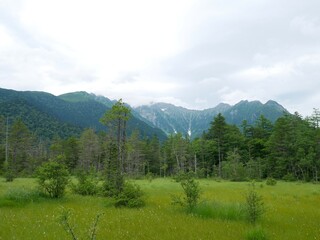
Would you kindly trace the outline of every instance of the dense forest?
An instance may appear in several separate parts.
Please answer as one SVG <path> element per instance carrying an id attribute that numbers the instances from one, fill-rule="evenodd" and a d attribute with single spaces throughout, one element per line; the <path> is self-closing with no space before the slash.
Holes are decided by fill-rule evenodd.
<path id="1" fill-rule="evenodd" d="M 199 137 L 193 140 L 179 133 L 171 135 L 164 141 L 160 141 L 156 135 L 148 138 L 142 138 L 138 130 L 133 131 L 131 135 L 123 139 L 121 154 L 121 167 L 124 173 L 129 177 L 139 178 L 148 175 L 163 177 L 191 171 L 201 178 L 210 177 L 218 177 L 235 181 L 241 181 L 251 179 L 261 179 L 269 177 L 288 180 L 318 181 L 320 165 L 320 113 L 319 109 L 314 109 L 313 115 L 303 119 L 298 113 L 282 115 L 274 124 L 262 115 L 251 126 L 244 120 L 240 128 L 234 125 L 227 124 L 223 115 L 219 114 L 212 120 L 210 128 Z M 2 115 L 0 121 L 0 162 L 2 175 L 10 172 L 14 177 L 31 176 L 39 165 L 51 159 L 55 159 L 66 165 L 71 172 L 84 171 L 105 174 L 114 158 L 113 147 L 118 139 L 111 137 L 115 130 L 106 125 L 106 131 L 97 131 L 91 128 L 84 129 L 80 136 L 76 135 L 63 139 L 57 136 L 50 140 L 31 131 L 22 120 L 18 118 L 10 122 Z"/>

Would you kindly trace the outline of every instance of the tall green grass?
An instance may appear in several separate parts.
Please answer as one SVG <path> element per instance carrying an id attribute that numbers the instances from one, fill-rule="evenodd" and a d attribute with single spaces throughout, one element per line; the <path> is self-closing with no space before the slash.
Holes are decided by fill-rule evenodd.
<path id="1" fill-rule="evenodd" d="M 308 183 L 295 183 L 279 182 L 274 186 L 269 186 L 263 183 L 264 188 L 257 188 L 258 193 L 262 196 L 266 207 L 266 213 L 259 222 L 259 228 L 252 229 L 252 225 L 238 217 L 238 213 L 245 202 L 245 193 L 247 192 L 249 183 L 243 182 L 218 182 L 211 180 L 200 180 L 200 186 L 203 192 L 202 199 L 209 206 L 204 206 L 204 213 L 199 213 L 202 217 L 178 211 L 176 207 L 171 205 L 171 194 L 182 194 L 181 186 L 170 179 L 155 179 L 151 182 L 144 180 L 135 181 L 146 193 L 147 197 L 146 206 L 139 209 L 115 208 L 107 204 L 107 199 L 100 197 L 75 195 L 69 190 L 64 198 L 56 200 L 45 199 L 38 201 L 29 201 L 20 207 L 0 206 L 0 239 L 22 239 L 26 240 L 49 239 L 70 239 L 69 235 L 64 231 L 58 219 L 61 207 L 68 209 L 73 213 L 70 219 L 75 227 L 74 231 L 81 239 L 85 239 L 92 224 L 98 213 L 104 213 L 100 220 L 96 231 L 97 239 L 137 239 L 141 240 L 148 239 L 180 239 L 189 240 L 193 239 L 246 240 L 264 234 L 271 240 L 289 240 L 318 239 L 320 235 L 319 221 L 320 217 L 319 205 L 320 201 L 320 185 Z M 0 202 L 4 199 L 9 189 L 22 188 L 29 191 L 36 187 L 36 181 L 32 179 L 16 179 L 11 183 L 7 183 L 0 177 Z M 206 216 L 209 207 L 215 209 L 216 217 Z"/>
<path id="2" fill-rule="evenodd" d="M 249 230 L 246 235 L 246 240 L 268 240 L 268 237 L 265 231 L 260 227 L 256 227 L 256 228 Z"/>
<path id="3" fill-rule="evenodd" d="M 244 204 L 240 203 L 226 203 L 214 201 L 215 202 L 205 202 L 201 203 L 196 207 L 192 210 L 192 214 L 193 214 L 200 217 L 207 218 L 224 220 L 237 221 L 242 221 L 246 220 L 246 215 L 245 208 Z"/>
<path id="4" fill-rule="evenodd" d="M 11 206 L 9 207 L 19 206 L 23 206 L 29 203 L 36 202 L 40 202 L 38 201 L 44 200 L 44 196 L 38 191 L 19 187 L 15 188 L 10 188 L 3 196 L 0 200 L 0 207 Z"/>

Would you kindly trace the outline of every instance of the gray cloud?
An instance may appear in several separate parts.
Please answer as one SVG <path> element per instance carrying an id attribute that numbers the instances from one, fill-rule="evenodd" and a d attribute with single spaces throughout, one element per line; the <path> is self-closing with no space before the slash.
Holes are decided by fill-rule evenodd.
<path id="1" fill-rule="evenodd" d="M 58 51 L 54 46 L 56 43 L 50 40 L 35 34 L 29 29 L 27 29 L 15 13 L 20 7 L 19 0 L 16 4 L 10 5 L 0 6 L 0 24 L 7 32 L 12 40 L 10 47 L 0 48 L 0 86 L 7 86 L 19 90 L 50 90 L 50 86 L 62 86 L 70 84 L 76 84 L 83 81 L 88 83 L 94 79 L 94 73 L 81 67 L 71 58 L 63 53 Z"/>
<path id="2" fill-rule="evenodd" d="M 223 101 L 237 102 L 244 98 L 263 100 L 274 99 L 287 104 L 292 109 L 300 104 L 303 99 L 319 96 L 320 81 L 318 80 L 320 75 L 320 44 L 319 40 L 320 32 L 320 20 L 318 10 L 320 6 L 320 1 L 283 1 L 231 1 L 232 3 L 224 1 L 201 1 L 190 14 L 189 23 L 191 27 L 187 30 L 186 37 L 188 48 L 180 54 L 162 63 L 163 69 L 167 75 L 176 77 L 183 85 L 184 93 L 178 93 L 179 98 L 195 106 L 208 107 Z M 306 109 L 295 109 L 307 113 Z M 314 102 L 315 107 L 319 107 L 318 103 Z M 199 103 L 198 99 L 206 99 Z"/>
<path id="3" fill-rule="evenodd" d="M 270 99 L 278 101 L 291 111 L 298 111 L 305 115 L 311 113 L 313 107 L 319 108 L 320 96 L 318 92 L 320 88 L 320 19 L 319 14 L 320 4 L 318 0 L 303 1 L 299 0 L 202 0 L 195 1 L 185 14 L 179 14 L 179 19 L 172 18 L 172 25 L 179 26 L 178 42 L 181 48 L 168 54 L 152 57 L 149 53 L 157 47 L 156 43 L 144 42 L 147 46 L 137 44 L 146 39 L 156 42 L 158 37 L 154 39 L 147 30 L 156 35 L 158 27 L 164 35 L 167 25 L 162 25 L 161 19 L 151 19 L 156 26 L 141 30 L 135 26 L 125 27 L 130 20 L 126 20 L 117 26 L 118 17 L 108 19 L 108 29 L 92 30 L 97 26 L 102 27 L 103 17 L 99 15 L 99 22 L 88 21 L 89 26 L 84 26 L 90 33 L 81 33 L 78 39 L 68 32 L 68 40 L 63 36 L 53 39 L 24 25 L 19 16 L 20 1 L 12 5 L 0 5 L 0 27 L 3 25 L 14 41 L 11 47 L 2 47 L 0 38 L 0 85 L 21 90 L 26 89 L 56 91 L 71 90 L 96 90 L 108 97 L 118 98 L 127 97 L 126 101 L 135 105 L 158 100 L 169 100 L 184 106 L 200 109 L 212 107 L 221 102 L 234 103 L 244 99 L 266 101 Z M 168 41 L 174 36 L 169 35 L 162 38 L 166 45 L 159 41 L 159 48 L 166 52 L 171 52 L 164 46 L 175 46 Z M 76 50 L 84 50 L 79 54 L 62 50 L 69 47 L 70 42 L 76 45 Z M 78 21 L 65 19 L 69 26 L 81 29 L 82 25 L 73 25 Z M 138 6 L 143 9 L 144 16 L 152 17 L 144 6 Z M 147 19 L 132 22 L 146 24 Z M 140 30 L 137 37 L 132 29 Z M 53 36 L 62 32 L 57 30 Z M 111 20 L 117 20 L 111 25 Z M 171 28 L 170 33 L 176 33 Z M 78 89 L 92 87 L 92 89 Z M 81 16 L 85 13 L 74 15 Z M 112 74 L 107 70 L 113 70 Z"/>

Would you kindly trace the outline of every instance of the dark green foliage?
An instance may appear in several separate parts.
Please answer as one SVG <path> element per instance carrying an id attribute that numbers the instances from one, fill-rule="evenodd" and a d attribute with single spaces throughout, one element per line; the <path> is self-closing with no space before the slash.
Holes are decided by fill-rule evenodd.
<path id="1" fill-rule="evenodd" d="M 13 181 L 15 177 L 12 167 L 12 165 L 8 165 L 10 164 L 8 162 L 4 162 L 3 166 L 4 164 L 3 170 L 4 168 L 4 176 L 6 180 L 6 182 L 11 182 Z"/>
<path id="2" fill-rule="evenodd" d="M 103 185 L 103 193 L 105 196 L 112 197 L 116 196 L 121 191 L 122 191 L 124 183 L 124 178 L 119 169 L 120 168 L 118 160 L 118 150 L 117 145 L 113 142 L 109 142 L 107 145 L 107 156 L 108 156 L 105 162 L 106 167 L 105 168 L 105 177 Z"/>
<path id="3" fill-rule="evenodd" d="M 71 188 L 73 192 L 82 195 L 95 195 L 99 194 L 102 190 L 99 186 L 99 181 L 94 175 L 90 174 L 86 174 L 85 172 L 80 172 L 82 173 L 78 173 L 77 178 L 77 183 L 73 183 L 71 184 Z"/>
<path id="4" fill-rule="evenodd" d="M 103 195 L 107 196 L 108 197 L 114 197 L 119 195 L 123 189 L 125 182 L 125 181 L 122 175 L 117 173 L 113 174 L 109 172 L 108 175 L 103 184 Z"/>
<path id="5" fill-rule="evenodd" d="M 182 183 L 181 182 L 191 178 L 194 178 L 195 176 L 196 175 L 192 172 L 188 172 L 180 171 L 178 173 L 174 175 L 173 179 L 177 182 L 178 182 Z"/>
<path id="6" fill-rule="evenodd" d="M 99 119 L 111 106 L 107 104 L 105 100 L 93 95 L 89 97 L 84 101 L 81 100 L 67 101 L 48 93 L 42 92 L 31 92 L 27 91 L 23 92 L 3 89 L 0 88 L 0 115 L 7 116 L 11 119 L 20 118 L 24 121 L 28 128 L 38 136 L 52 139 L 56 134 L 65 139 L 72 136 L 79 136 L 83 129 L 91 127 L 97 130 L 104 130 L 103 125 L 99 123 Z M 129 134 L 135 129 L 140 129 L 141 135 L 151 137 L 155 134 L 162 140 L 166 138 L 165 134 L 159 129 L 153 127 L 141 120 L 135 117 L 133 117 L 128 123 L 128 130 Z"/>
<path id="7" fill-rule="evenodd" d="M 51 115 L 51 113 L 43 111 L 35 106 L 22 97 L 17 96 L 17 98 L 10 99 L 0 104 L 0 114 L 8 116 L 11 121 L 17 118 L 21 118 L 28 128 L 36 135 L 44 139 L 52 139 L 55 135 L 59 135 L 60 137 L 65 138 L 71 136 L 77 136 L 81 133 L 82 128 L 63 121 Z M 1 93 L 0 95 L 0 103 L 1 101 Z"/>
<path id="8" fill-rule="evenodd" d="M 133 183 L 125 181 L 122 175 L 118 174 L 113 174 L 115 175 L 109 175 L 109 177 L 105 182 L 104 180 L 103 189 L 104 195 L 111 198 L 113 203 L 116 207 L 125 207 L 134 208 L 141 207 L 145 205 L 144 197 L 144 193 L 139 186 Z"/>
<path id="9" fill-rule="evenodd" d="M 251 224 L 255 224 L 263 215 L 265 213 L 265 209 L 262 197 L 256 192 L 254 184 L 252 184 L 249 189 L 249 190 L 246 195 L 246 202 L 245 207 L 246 209 L 247 219 Z"/>
<path id="10" fill-rule="evenodd" d="M 84 130 L 80 137 L 79 142 L 79 148 L 78 161 L 77 165 L 78 169 L 81 169 L 81 171 L 88 172 L 92 169 L 99 170 L 100 160 L 99 162 L 100 156 L 100 152 L 101 152 L 99 143 L 99 139 L 97 135 L 94 130 L 89 128 L 89 129 Z"/>
<path id="11" fill-rule="evenodd" d="M 70 171 L 74 170 L 77 166 L 79 157 L 80 148 L 79 144 L 79 140 L 75 137 L 69 137 L 69 138 L 65 140 L 62 142 L 63 148 L 63 152 L 65 156 L 65 163 Z"/>
<path id="12" fill-rule="evenodd" d="M 163 175 L 162 170 L 164 169 L 160 169 L 161 161 L 162 161 L 161 154 L 161 144 L 159 138 L 155 135 L 150 139 L 146 139 L 146 140 L 144 144 L 144 148 L 142 154 L 143 158 L 145 161 L 147 165 L 147 173 L 149 172 L 155 175 Z"/>
<path id="13" fill-rule="evenodd" d="M 179 133 L 175 135 L 170 135 L 166 142 L 163 145 L 163 156 L 162 167 L 166 167 L 167 168 L 162 168 L 163 172 L 167 175 L 172 175 L 176 174 L 180 172 L 186 172 L 189 168 L 190 170 L 190 165 L 188 161 L 190 157 L 188 149 L 189 145 L 189 140 L 183 137 L 182 134 Z"/>
<path id="14" fill-rule="evenodd" d="M 17 119 L 12 125 L 10 129 L 9 142 L 9 149 L 8 170 L 11 171 L 14 177 L 22 176 L 27 173 L 30 174 L 32 173 L 32 169 L 29 169 L 32 167 L 31 160 L 31 147 L 32 137 L 30 132 L 26 125 L 25 125 L 21 119 Z"/>
<path id="15" fill-rule="evenodd" d="M 218 167 L 218 176 L 222 178 L 222 162 L 224 161 L 224 157 L 227 155 L 228 149 L 230 150 L 235 149 L 239 146 L 240 146 L 242 140 L 241 137 L 240 131 L 235 126 L 231 126 L 226 123 L 224 118 L 220 112 L 214 119 L 210 127 L 206 136 L 207 140 L 213 140 L 215 143 L 216 147 L 215 158 L 219 160 L 215 163 Z"/>
<path id="16" fill-rule="evenodd" d="M 285 177 L 284 175 L 282 179 L 285 181 L 291 182 L 296 180 L 296 179 L 293 175 L 292 173 L 289 173 L 285 175 Z"/>
<path id="17" fill-rule="evenodd" d="M 222 164 L 222 172 L 223 176 L 225 179 L 229 179 L 232 181 L 243 181 L 246 179 L 247 175 L 243 164 L 240 160 L 241 157 L 240 156 L 236 149 L 232 152 L 231 151 L 227 153 L 227 161 L 224 161 Z"/>
<path id="18" fill-rule="evenodd" d="M 144 176 L 145 172 L 148 172 L 150 168 L 149 169 L 150 164 L 147 161 L 146 157 L 144 153 L 145 149 L 145 142 L 139 139 L 139 133 L 138 131 L 134 131 L 130 137 L 128 139 L 126 146 L 127 157 L 124 160 L 124 171 L 126 175 L 132 178 L 140 178 Z"/>
<path id="19" fill-rule="evenodd" d="M 302 119 L 300 115 L 297 113 L 294 115 L 286 115 L 283 117 L 278 119 L 275 125 L 274 130 L 268 141 L 268 149 L 270 152 L 268 166 L 269 174 L 277 178 L 281 178 L 289 173 L 293 174 L 297 179 L 308 180 L 316 177 L 318 171 L 319 163 L 318 163 L 314 149 L 319 148 L 319 145 L 314 141 L 316 132 L 308 122 Z"/>
<path id="20" fill-rule="evenodd" d="M 65 189 L 68 183 L 69 179 L 69 174 L 67 169 L 66 166 L 60 163 L 54 161 L 50 161 L 43 164 L 37 170 L 36 176 L 37 176 L 40 189 L 46 194 L 47 194 L 52 198 L 59 198 L 63 196 L 65 192 Z"/>
<path id="21" fill-rule="evenodd" d="M 105 125 L 108 127 L 108 137 L 112 140 L 109 144 L 109 158 L 107 162 L 107 176 L 104 184 L 104 188 L 106 195 L 114 199 L 116 207 L 140 207 L 144 205 L 144 202 L 142 198 L 143 193 L 138 185 L 130 183 L 124 181 L 124 173 L 126 172 L 127 166 L 131 166 L 126 161 L 128 155 L 127 137 L 126 139 L 127 121 L 131 118 L 130 109 L 120 100 L 112 106 L 111 110 L 106 112 L 100 120 Z"/>
<path id="22" fill-rule="evenodd" d="M 276 185 L 277 181 L 273 178 L 270 178 L 270 177 L 266 179 L 266 185 L 272 186 Z"/>
<path id="23" fill-rule="evenodd" d="M 144 194 L 144 193 L 140 188 L 139 186 L 133 183 L 127 182 L 123 185 L 123 190 L 114 197 L 114 203 L 116 207 L 123 207 L 136 208 L 141 207 L 145 205 L 145 202 L 143 198 Z"/>

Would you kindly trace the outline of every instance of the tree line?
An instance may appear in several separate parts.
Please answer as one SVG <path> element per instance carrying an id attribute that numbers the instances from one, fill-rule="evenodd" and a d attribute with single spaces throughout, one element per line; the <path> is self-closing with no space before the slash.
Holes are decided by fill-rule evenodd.
<path id="1" fill-rule="evenodd" d="M 199 137 L 193 140 L 179 133 L 169 136 L 163 143 L 156 137 L 141 139 L 138 129 L 129 136 L 126 135 L 126 124 L 130 116 L 130 110 L 119 100 L 100 120 L 109 131 L 96 131 L 90 128 L 83 131 L 80 137 L 74 136 L 64 139 L 57 136 L 52 139 L 42 138 L 31 132 L 20 118 L 10 123 L 4 116 L 0 116 L 0 158 L 1 174 L 13 177 L 32 176 L 36 168 L 45 162 L 54 159 L 61 163 L 65 164 L 71 173 L 82 172 L 100 174 L 112 178 L 121 178 L 125 176 L 136 178 L 147 176 L 154 176 L 165 177 L 193 171 L 199 177 L 217 177 L 237 181 L 241 181 L 249 179 L 261 179 L 269 177 L 288 180 L 318 181 L 320 165 L 320 111 L 316 108 L 311 116 L 304 118 L 297 113 L 293 114 L 285 114 L 273 123 L 261 115 L 253 125 L 249 125 L 245 119 L 240 127 L 228 124 L 222 114 L 218 114 L 212 121 L 209 129 Z"/>

